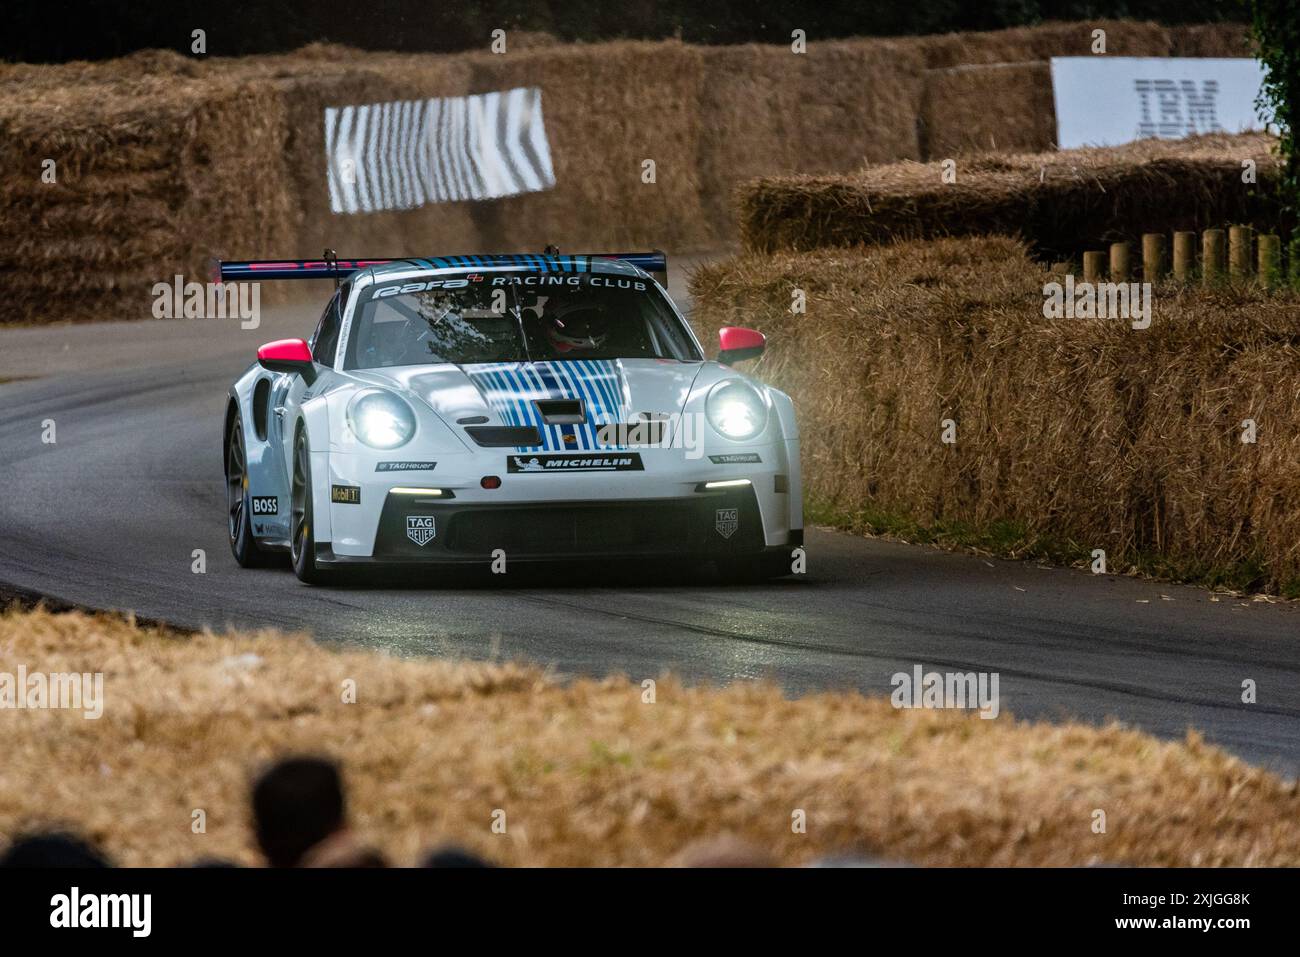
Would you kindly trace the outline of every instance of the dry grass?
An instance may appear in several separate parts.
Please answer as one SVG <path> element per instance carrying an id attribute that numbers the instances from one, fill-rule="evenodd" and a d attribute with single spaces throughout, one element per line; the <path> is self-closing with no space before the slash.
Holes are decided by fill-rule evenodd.
<path id="1" fill-rule="evenodd" d="M 356 830 L 406 864 L 434 842 L 451 839 L 504 863 L 523 865 L 657 865 L 697 838 L 728 832 L 753 841 L 789 865 L 850 849 L 929 865 L 1071 865 L 1099 861 L 1146 865 L 1300 865 L 1300 795 L 1296 787 L 1204 744 L 1195 735 L 1171 744 L 1117 726 L 1039 725 L 935 711 L 896 711 L 884 700 L 825 693 L 791 701 L 770 686 L 741 683 L 722 689 L 690 688 L 663 677 L 654 704 L 643 704 L 641 686 L 618 678 L 561 684 L 529 666 L 396 659 L 368 653 L 327 651 L 302 638 L 274 634 L 174 637 L 107 617 L 11 611 L 0 617 L 0 670 L 104 672 L 106 707 L 99 721 L 64 711 L 2 711 L 6 759 L 0 763 L 0 836 L 52 822 L 70 823 L 99 841 L 124 865 L 167 865 L 218 854 L 252 862 L 244 805 L 250 773 L 285 752 L 330 752 L 345 764 Z M 495 808 L 506 811 L 507 834 L 494 836 L 488 826 Z M 807 811 L 807 835 L 793 834 L 789 823 L 795 808 Z M 342 704 L 339 690 L 347 678 L 357 682 L 357 704 Z M 206 810 L 207 834 L 191 834 L 191 811 Z M 1092 833 L 1093 810 L 1106 810 L 1107 834 Z"/>
<path id="2" fill-rule="evenodd" d="M 944 182 L 941 164 L 905 162 L 866 168 L 852 175 L 766 177 L 749 182 L 741 192 L 741 232 L 746 248 L 757 251 L 794 250 L 884 242 L 899 238 L 1000 234 L 1020 235 L 1041 253 L 1066 257 L 1110 241 L 1138 238 L 1141 233 L 1201 229 L 1230 222 L 1272 223 L 1277 212 L 1265 196 L 1279 169 L 1272 136 L 1262 134 L 1212 135 L 1180 141 L 1147 140 L 1125 146 L 971 158 L 956 164 L 956 182 Z M 1256 161 L 1258 185 L 1242 183 L 1242 161 Z"/>
<path id="3" fill-rule="evenodd" d="M 943 523 L 1015 530 L 1010 549 L 1038 544 L 1073 560 L 1104 547 L 1112 570 L 1131 565 L 1163 574 L 1294 593 L 1300 586 L 1300 486 L 1293 463 L 1300 460 L 1300 300 L 1292 293 L 1266 295 L 1254 289 L 1155 287 L 1151 328 L 1134 331 L 1125 320 L 1043 318 L 1044 271 L 1013 238 L 942 240 L 798 254 L 750 255 L 704 267 L 692 281 L 693 319 L 708 342 L 722 324 L 754 325 L 772 338 L 756 373 L 797 397 L 800 411 L 805 488 L 814 499 L 847 513 L 894 515 L 928 528 Z M 958 424 L 957 444 L 940 444 L 940 421 L 950 417 Z M 807 291 L 807 315 L 790 314 L 791 289 Z M 1242 420 L 1258 422 L 1258 444 L 1240 442 Z"/>

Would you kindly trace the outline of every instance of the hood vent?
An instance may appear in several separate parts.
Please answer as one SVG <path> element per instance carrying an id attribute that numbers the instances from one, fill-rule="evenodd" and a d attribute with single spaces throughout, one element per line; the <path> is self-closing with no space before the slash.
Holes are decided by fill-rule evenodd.
<path id="1" fill-rule="evenodd" d="M 535 404 L 542 417 L 544 423 L 548 425 L 582 424 L 585 420 L 584 402 L 580 399 L 536 399 Z"/>

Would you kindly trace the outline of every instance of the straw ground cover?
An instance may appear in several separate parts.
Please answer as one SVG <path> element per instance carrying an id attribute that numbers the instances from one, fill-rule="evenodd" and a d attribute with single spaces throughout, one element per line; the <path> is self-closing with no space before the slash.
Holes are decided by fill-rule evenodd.
<path id="1" fill-rule="evenodd" d="M 302 638 L 271 633 L 179 637 L 108 617 L 12 610 L 0 616 L 0 671 L 104 673 L 104 710 L 98 721 L 67 711 L 0 711 L 6 759 L 0 763 L 0 844 L 19 831 L 53 823 L 73 825 L 100 843 L 123 865 L 169 865 L 218 854 L 253 863 L 246 818 L 246 783 L 264 762 L 289 752 L 331 753 L 344 763 L 356 832 L 407 865 L 432 844 L 451 839 L 503 863 L 522 865 L 661 865 L 694 840 L 730 833 L 769 850 L 784 864 L 805 863 L 827 853 L 857 852 L 928 865 L 1074 865 L 1095 862 L 1160 865 L 1300 865 L 1300 791 L 1190 736 L 1183 742 L 1162 742 L 1119 726 L 1041 725 L 951 712 L 894 710 L 886 700 L 831 692 L 789 701 L 771 686 L 743 682 L 723 688 L 689 687 L 660 675 L 653 703 L 645 703 L 641 678 L 561 682 L 525 665 L 395 659 L 371 653 L 329 651 Z M 206 834 L 191 830 L 196 808 L 206 812 Z M 342 703 L 343 682 L 355 681 L 356 703 Z M 505 811 L 505 834 L 490 830 L 495 810 Z M 791 829 L 795 810 L 806 812 L 806 834 Z M 1092 830 L 1098 808 L 1106 812 L 1105 834 Z"/>
<path id="2" fill-rule="evenodd" d="M 1178 141 L 1143 141 L 1125 146 L 971 158 L 956 162 L 955 181 L 945 179 L 941 162 L 902 162 L 868 167 L 850 175 L 763 176 L 738 189 L 742 241 L 753 251 L 795 250 L 884 242 L 892 239 L 994 234 L 1020 235 L 1041 255 L 1069 257 L 1111 241 L 1138 239 L 1142 233 L 1202 229 L 1230 222 L 1271 224 L 1277 214 L 1269 191 L 1278 174 L 1275 139 L 1265 134 L 1213 135 Z M 1254 161 L 1256 183 L 1243 182 L 1243 162 Z M 952 138 L 962 131 L 936 131 Z"/>
<path id="3" fill-rule="evenodd" d="M 752 325 L 769 335 L 769 350 L 754 372 L 794 396 L 800 413 L 804 482 L 813 516 L 849 527 L 980 547 L 1002 554 L 1089 563 L 1092 549 L 1105 549 L 1110 571 L 1130 569 L 1212 584 L 1300 595 L 1300 428 L 1300 300 L 1293 292 L 1267 295 L 1253 288 L 1155 286 L 1150 329 L 1136 330 L 1121 319 L 1044 319 L 1042 286 L 1051 278 L 1013 238 L 939 240 L 798 254 L 748 255 L 703 267 L 693 278 L 694 320 L 708 342 L 722 325 Z M 807 293 L 806 315 L 790 312 L 795 288 Z M 941 442 L 945 419 L 955 424 L 955 444 Z M 1246 419 L 1255 423 L 1256 443 L 1243 443 Z"/>

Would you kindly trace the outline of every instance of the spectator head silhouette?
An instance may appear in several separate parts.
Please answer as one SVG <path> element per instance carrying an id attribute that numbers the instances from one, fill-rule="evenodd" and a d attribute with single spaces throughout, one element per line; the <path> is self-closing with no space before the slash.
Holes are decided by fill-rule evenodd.
<path id="1" fill-rule="evenodd" d="M 331 760 L 314 757 L 295 757 L 279 761 L 263 772 L 253 785 L 252 807 L 256 840 L 269 865 L 273 867 L 298 867 L 309 850 L 346 826 L 346 810 L 342 779 L 337 765 Z"/>
<path id="2" fill-rule="evenodd" d="M 0 857 L 0 868 L 105 868 L 111 865 L 100 852 L 80 837 L 62 830 L 19 836 Z"/>

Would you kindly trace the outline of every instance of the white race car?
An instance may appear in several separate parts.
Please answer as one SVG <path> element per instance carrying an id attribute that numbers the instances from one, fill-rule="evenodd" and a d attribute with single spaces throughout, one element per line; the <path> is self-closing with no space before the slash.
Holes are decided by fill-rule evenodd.
<path id="1" fill-rule="evenodd" d="M 354 261 L 226 262 L 218 264 L 222 280 L 334 277 L 337 285 L 312 338 L 269 342 L 231 388 L 224 426 L 229 542 L 239 565 L 263 564 L 269 554 L 288 550 L 296 575 L 305 582 L 322 582 L 356 565 L 630 559 L 713 560 L 728 577 L 772 577 L 789 573 L 803 538 L 798 432 L 789 396 L 733 370 L 733 363 L 762 353 L 763 335 L 737 327 L 721 329 L 719 357 L 712 362 L 654 275 L 667 277 L 662 253 L 589 255 L 502 255 Z"/>

